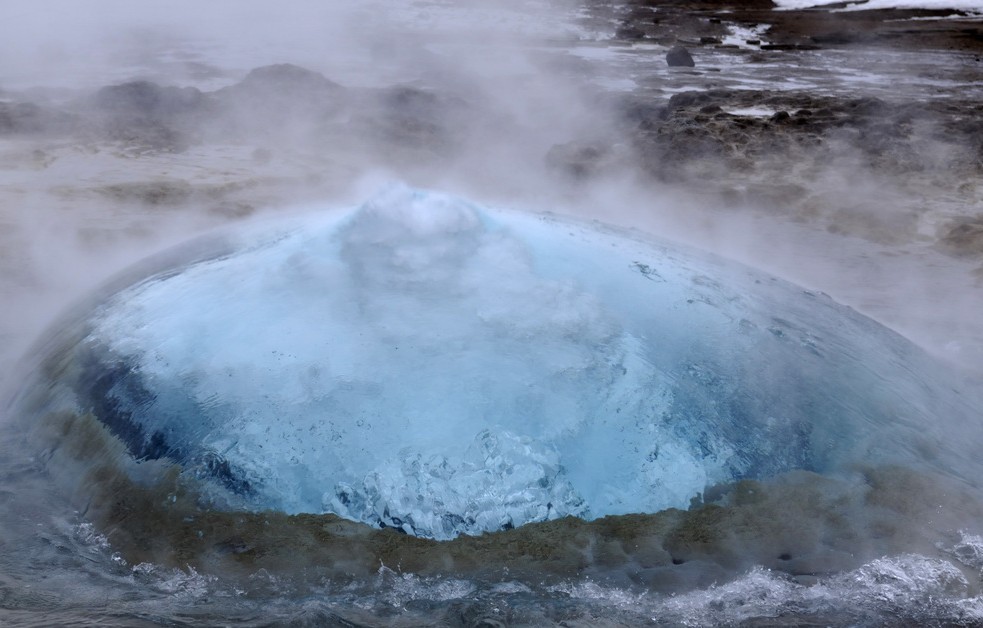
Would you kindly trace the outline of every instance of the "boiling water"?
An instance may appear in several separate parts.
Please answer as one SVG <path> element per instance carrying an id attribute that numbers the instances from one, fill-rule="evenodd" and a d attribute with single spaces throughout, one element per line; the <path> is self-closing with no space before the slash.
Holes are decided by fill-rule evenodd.
<path id="1" fill-rule="evenodd" d="M 735 622 L 768 617 L 878 623 L 892 617 L 972 621 L 978 614 L 982 546 L 973 525 L 980 520 L 978 392 L 900 336 L 822 295 L 715 257 L 602 225 L 486 207 L 437 193 L 392 186 L 357 208 L 316 210 L 302 217 L 194 243 L 139 267 L 51 330 L 37 367 L 12 405 L 4 456 L 4 598 L 12 622 L 44 611 L 75 620 L 211 622 L 403 624 L 680 623 Z"/>

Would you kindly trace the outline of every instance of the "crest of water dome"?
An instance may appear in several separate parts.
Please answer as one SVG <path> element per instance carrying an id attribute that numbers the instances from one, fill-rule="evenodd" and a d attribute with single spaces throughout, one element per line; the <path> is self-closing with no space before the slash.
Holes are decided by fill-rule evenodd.
<path id="1" fill-rule="evenodd" d="M 98 312 L 88 342 L 100 362 L 122 373 L 107 396 L 148 438 L 169 444 L 154 454 L 175 457 L 207 482 L 214 480 L 254 507 L 297 512 L 330 512 L 435 538 L 499 529 L 571 514 L 588 517 L 685 507 L 708 486 L 744 477 L 763 477 L 793 469 L 823 470 L 859 456 L 904 453 L 876 434 L 917 424 L 920 434 L 930 431 L 919 417 L 930 404 L 947 403 L 896 366 L 916 357 L 900 338 L 830 301 L 741 269 L 587 226 L 481 207 L 447 196 L 396 186 L 355 210 L 309 220 L 232 253 L 152 278 L 121 293 Z"/>
<path id="2" fill-rule="evenodd" d="M 198 435 L 201 449 L 220 453 L 245 475 L 267 503 L 290 511 L 330 509 L 369 520 L 386 514 L 373 506 L 384 493 L 389 504 L 390 518 L 413 520 L 422 535 L 444 534 L 426 522 L 442 521 L 442 503 L 454 503 L 459 532 L 588 512 L 582 497 L 564 479 L 550 447 L 532 454 L 530 437 L 549 439 L 576 433 L 601 411 L 592 387 L 615 379 L 625 360 L 627 336 L 601 304 L 572 281 L 538 277 L 529 245 L 470 205 L 441 196 L 397 188 L 366 204 L 332 233 L 296 233 L 240 255 L 202 264 L 162 281 L 146 283 L 124 294 L 102 316 L 92 336 L 135 363 L 137 371 L 156 388 L 155 429 Z M 406 474 L 406 465 L 376 465 L 373 459 L 440 460 L 477 434 L 478 442 L 527 443 L 504 452 L 509 462 L 492 464 L 477 457 L 457 464 L 443 483 Z M 323 497 L 341 478 L 348 478 L 348 488 Z M 483 494 L 478 504 L 461 504 L 461 495 Z M 427 508 L 403 506 L 410 497 L 430 502 Z M 506 475 L 535 488 L 510 487 Z M 428 472 L 448 465 L 428 463 Z"/>

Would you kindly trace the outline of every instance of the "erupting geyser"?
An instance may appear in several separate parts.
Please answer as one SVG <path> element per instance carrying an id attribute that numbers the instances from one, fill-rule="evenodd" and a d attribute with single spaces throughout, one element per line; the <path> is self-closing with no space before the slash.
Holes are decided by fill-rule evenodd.
<path id="1" fill-rule="evenodd" d="M 484 208 L 447 196 L 395 186 L 356 210 L 318 214 L 247 232 L 117 292 L 63 329 L 37 377 L 20 398 L 20 411 L 36 428 L 84 511 L 117 533 L 125 528 L 140 552 L 173 541 L 181 561 L 197 553 L 265 557 L 245 519 L 219 525 L 211 513 L 327 514 L 428 539 L 453 540 L 435 565 L 468 565 L 458 539 L 572 516 L 586 520 L 633 513 L 663 513 L 633 532 L 608 530 L 634 539 L 618 560 L 638 565 L 648 580 L 697 554 L 714 555 L 726 567 L 810 557 L 814 566 L 849 554 L 857 529 L 874 529 L 864 510 L 894 521 L 898 529 L 873 537 L 912 544 L 900 521 L 918 527 L 923 511 L 906 492 L 916 478 L 923 490 L 939 478 L 970 492 L 973 443 L 980 442 L 972 401 L 938 365 L 905 339 L 827 297 L 734 264 L 628 232 L 547 216 Z M 164 496 L 124 497 L 162 482 L 175 488 Z M 408 556 L 423 558 L 438 545 L 414 545 Z M 640 539 L 651 537 L 657 549 L 641 558 Z M 732 535 L 747 560 L 721 544 Z M 135 525 L 151 509 L 164 519 Z M 948 519 L 936 513 L 931 521 L 950 533 Z"/>

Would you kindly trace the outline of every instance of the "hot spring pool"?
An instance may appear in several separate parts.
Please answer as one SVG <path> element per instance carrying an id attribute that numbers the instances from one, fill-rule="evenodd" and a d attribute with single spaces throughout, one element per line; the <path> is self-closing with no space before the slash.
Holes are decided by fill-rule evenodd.
<path id="1" fill-rule="evenodd" d="M 37 493 L 35 518 L 68 521 L 105 563 L 95 571 L 132 582 L 173 568 L 200 578 L 235 601 L 334 599 L 330 613 L 378 615 L 379 587 L 417 586 L 435 606 L 417 610 L 425 618 L 463 597 L 554 608 L 595 586 L 633 596 L 615 604 L 626 617 L 679 618 L 678 595 L 724 595 L 722 587 L 766 587 L 770 594 L 751 596 L 773 616 L 882 617 L 861 583 L 903 583 L 892 603 L 913 614 L 926 596 L 956 609 L 978 594 L 982 547 L 973 535 L 981 516 L 981 393 L 899 335 L 829 298 L 742 266 L 638 233 L 571 219 L 489 208 L 446 195 L 394 186 L 357 208 L 319 212 L 199 242 L 142 266 L 51 331 L 12 406 L 6 483 L 12 504 Z"/>

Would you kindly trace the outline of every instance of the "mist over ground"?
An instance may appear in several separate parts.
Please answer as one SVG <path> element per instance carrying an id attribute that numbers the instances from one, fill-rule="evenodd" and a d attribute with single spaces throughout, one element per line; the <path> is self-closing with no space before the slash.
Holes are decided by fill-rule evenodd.
<path id="1" fill-rule="evenodd" d="M 669 5 L 660 24 L 646 18 L 644 5 L 559 2 L 393 4 L 292 2 L 283 7 L 262 3 L 130 3 L 105 1 L 83 5 L 71 2 L 9 3 L 0 30 L 4 194 L 5 362 L 11 360 L 55 313 L 104 278 L 151 251 L 221 224 L 278 213 L 298 204 L 363 197 L 381 181 L 398 180 L 540 211 L 565 212 L 632 226 L 697 244 L 832 294 L 960 364 L 979 368 L 983 340 L 974 315 L 979 296 L 979 109 L 952 103 L 972 97 L 979 64 L 971 55 L 941 58 L 932 50 L 836 50 L 789 61 L 787 51 L 754 51 L 761 46 L 712 47 L 728 30 L 717 18 L 694 25 Z M 666 68 L 658 49 L 693 32 L 712 43 L 693 50 L 698 66 L 692 73 Z M 811 114 L 777 122 L 768 118 L 783 110 Z M 643 20 L 642 39 L 625 27 Z M 949 98 L 936 106 L 937 91 L 952 89 Z"/>

